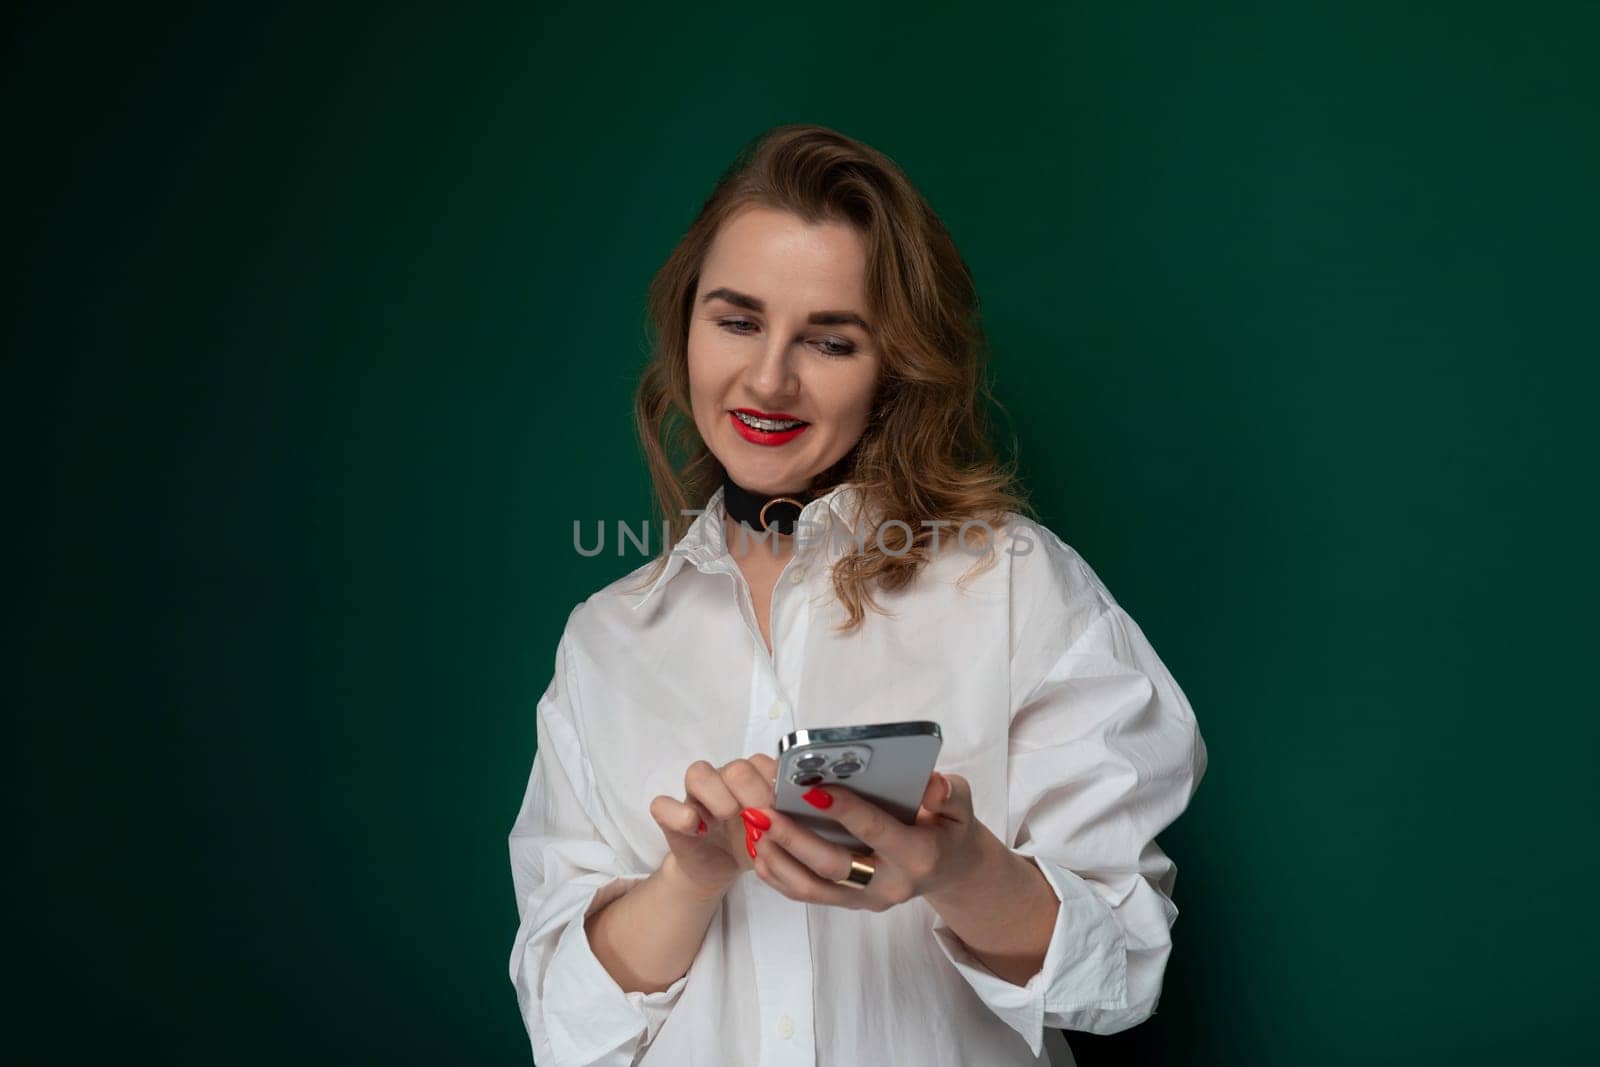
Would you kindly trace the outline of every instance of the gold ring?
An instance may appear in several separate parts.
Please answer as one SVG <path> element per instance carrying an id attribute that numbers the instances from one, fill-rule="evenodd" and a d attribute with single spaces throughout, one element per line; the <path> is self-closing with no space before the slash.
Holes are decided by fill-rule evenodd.
<path id="1" fill-rule="evenodd" d="M 803 509 L 804 505 L 800 501 L 787 497 L 774 497 L 765 504 L 760 510 L 758 517 L 764 532 L 767 528 L 766 511 L 774 504 L 780 502 L 787 502 Z"/>
<path id="2" fill-rule="evenodd" d="M 852 855 L 851 870 L 845 879 L 835 880 L 835 884 L 851 887 L 857 889 L 864 889 L 872 879 L 875 874 L 875 867 L 868 857 L 856 856 Z"/>

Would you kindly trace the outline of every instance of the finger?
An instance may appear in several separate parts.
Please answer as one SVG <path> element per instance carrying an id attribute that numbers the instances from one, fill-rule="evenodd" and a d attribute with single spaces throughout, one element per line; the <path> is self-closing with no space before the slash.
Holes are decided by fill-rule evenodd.
<path id="1" fill-rule="evenodd" d="M 725 765 L 720 773 L 730 792 L 738 801 L 741 808 L 753 808 L 770 807 L 776 800 L 772 778 L 765 774 L 749 759 L 737 759 Z"/>
<path id="2" fill-rule="evenodd" d="M 737 818 L 739 810 L 744 806 L 729 787 L 721 772 L 707 761 L 701 760 L 690 765 L 685 774 L 686 801 L 699 804 L 715 820 L 720 821 Z"/>
<path id="3" fill-rule="evenodd" d="M 906 854 L 914 830 L 878 806 L 841 785 L 816 786 L 805 795 L 809 802 L 819 794 L 825 795 L 824 805 L 813 804 L 818 813 L 839 823 L 872 851 L 892 859 Z"/>
<path id="4" fill-rule="evenodd" d="M 771 783 L 775 784 L 778 770 L 778 765 L 775 758 L 762 752 L 748 757 L 749 761 L 753 764 L 764 779 Z"/>
<path id="5" fill-rule="evenodd" d="M 786 854 L 803 865 L 818 878 L 831 882 L 845 877 L 851 869 L 852 854 L 848 849 L 826 840 L 785 813 L 770 809 L 765 809 L 761 812 L 769 818 L 772 824 L 763 834 L 762 840 L 772 839 Z"/>
<path id="6" fill-rule="evenodd" d="M 860 891 L 833 884 L 825 880 L 790 854 L 781 844 L 771 838 L 769 833 L 763 835 L 757 846 L 757 857 L 755 865 L 758 875 L 792 899 L 812 903 L 860 909 L 864 906 Z M 849 864 L 847 860 L 845 866 L 848 873 Z"/>
<path id="7" fill-rule="evenodd" d="M 700 826 L 705 825 L 703 813 L 696 805 L 675 799 L 666 795 L 659 795 L 651 801 L 650 810 L 652 816 L 661 828 L 689 836 L 700 836 Z"/>
<path id="8" fill-rule="evenodd" d="M 687 797 L 681 802 L 696 811 L 697 821 L 697 833 L 703 835 L 710 832 L 710 828 L 720 821 L 701 803 L 693 797 Z"/>
<path id="9" fill-rule="evenodd" d="M 960 774 L 939 774 L 949 785 L 948 798 L 934 800 L 936 804 L 929 809 L 947 818 L 962 822 L 970 821 L 973 817 L 973 802 L 970 781 Z"/>

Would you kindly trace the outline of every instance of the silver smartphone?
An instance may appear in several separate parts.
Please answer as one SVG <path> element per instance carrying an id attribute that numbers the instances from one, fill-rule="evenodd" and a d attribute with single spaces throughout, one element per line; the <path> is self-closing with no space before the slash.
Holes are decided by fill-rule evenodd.
<path id="1" fill-rule="evenodd" d="M 871 852 L 871 848 L 801 798 L 804 793 L 818 785 L 843 785 L 909 825 L 913 824 L 943 741 L 938 723 L 930 721 L 902 722 L 795 730 L 779 741 L 775 807 L 825 839 L 855 852 Z"/>

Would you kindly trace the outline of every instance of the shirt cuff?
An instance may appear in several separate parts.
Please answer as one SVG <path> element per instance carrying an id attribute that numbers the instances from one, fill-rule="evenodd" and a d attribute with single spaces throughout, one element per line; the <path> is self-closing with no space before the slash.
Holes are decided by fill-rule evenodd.
<path id="1" fill-rule="evenodd" d="M 1041 1053 L 1046 1013 L 1056 1015 L 1088 1008 L 1120 1008 L 1126 1005 L 1127 940 L 1109 905 L 1089 883 L 1066 868 L 1017 850 L 1012 851 L 1038 865 L 1060 900 L 1057 919 L 1041 969 L 1021 987 L 995 975 L 967 947 L 938 913 L 932 928 L 937 945 L 987 1006 L 1026 1040 L 1035 1057 Z"/>
<path id="2" fill-rule="evenodd" d="M 597 888 L 587 906 L 568 923 L 553 953 L 545 979 L 544 1019 L 551 1048 L 560 1063 L 631 1063 L 641 1037 L 652 1041 L 688 980 L 687 972 L 664 990 L 651 993 L 625 992 L 593 953 L 584 921 L 648 876 L 624 876 Z"/>

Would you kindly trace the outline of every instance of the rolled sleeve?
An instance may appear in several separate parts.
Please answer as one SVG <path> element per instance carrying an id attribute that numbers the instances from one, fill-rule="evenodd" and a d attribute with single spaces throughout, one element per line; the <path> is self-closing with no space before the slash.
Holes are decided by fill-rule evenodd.
<path id="1" fill-rule="evenodd" d="M 1085 564 L 1082 571 L 1100 592 L 1058 610 L 1060 618 L 1078 620 L 1068 647 L 1014 666 L 1025 685 L 1010 721 L 1008 803 L 1015 838 L 1007 845 L 1039 866 L 1061 903 L 1041 970 L 1022 987 L 1000 978 L 981 963 L 940 918 L 933 927 L 940 948 L 984 1002 L 1040 1052 L 1045 1027 L 1109 1034 L 1135 1026 L 1155 1012 L 1172 946 L 1171 930 L 1178 913 L 1171 899 L 1177 870 L 1154 839 L 1185 810 L 1207 766 L 1206 750 L 1190 704 L 1133 619 L 1108 596 Z"/>
<path id="2" fill-rule="evenodd" d="M 666 1019 L 688 979 L 687 973 L 661 992 L 625 992 L 594 955 L 584 922 L 645 876 L 614 877 L 599 884 L 604 875 L 578 877 L 544 909 L 549 916 L 535 927 L 524 948 L 524 960 L 538 966 L 538 955 L 548 954 L 537 1004 L 550 1051 L 541 1055 L 535 1042 L 535 1058 L 538 1063 L 628 1065 L 647 1046 Z M 524 1001 L 525 1019 L 530 1004 Z"/>
<path id="3" fill-rule="evenodd" d="M 508 841 L 520 920 L 510 959 L 510 973 L 536 1062 L 542 1067 L 569 1067 L 598 1064 L 628 1067 L 654 1039 L 688 981 L 687 973 L 667 988 L 653 993 L 625 992 L 593 953 L 584 922 L 651 872 L 624 870 L 616 851 L 603 841 L 591 811 L 592 781 L 569 716 L 571 685 L 564 644 L 558 649 L 556 675 L 537 708 L 538 745 L 522 807 Z"/>
<path id="4" fill-rule="evenodd" d="M 1069 1012 L 1122 1008 L 1126 1003 L 1126 941 L 1121 927 L 1102 898 L 1083 879 L 1056 864 L 1013 850 L 1036 863 L 1060 900 L 1056 921 L 1041 969 L 1022 987 L 993 974 L 966 946 L 941 917 L 934 919 L 933 932 L 942 952 L 994 1014 L 1027 1039 L 1034 1056 L 1040 1055 L 1045 1025 L 1064 1027 L 1059 1020 Z"/>

